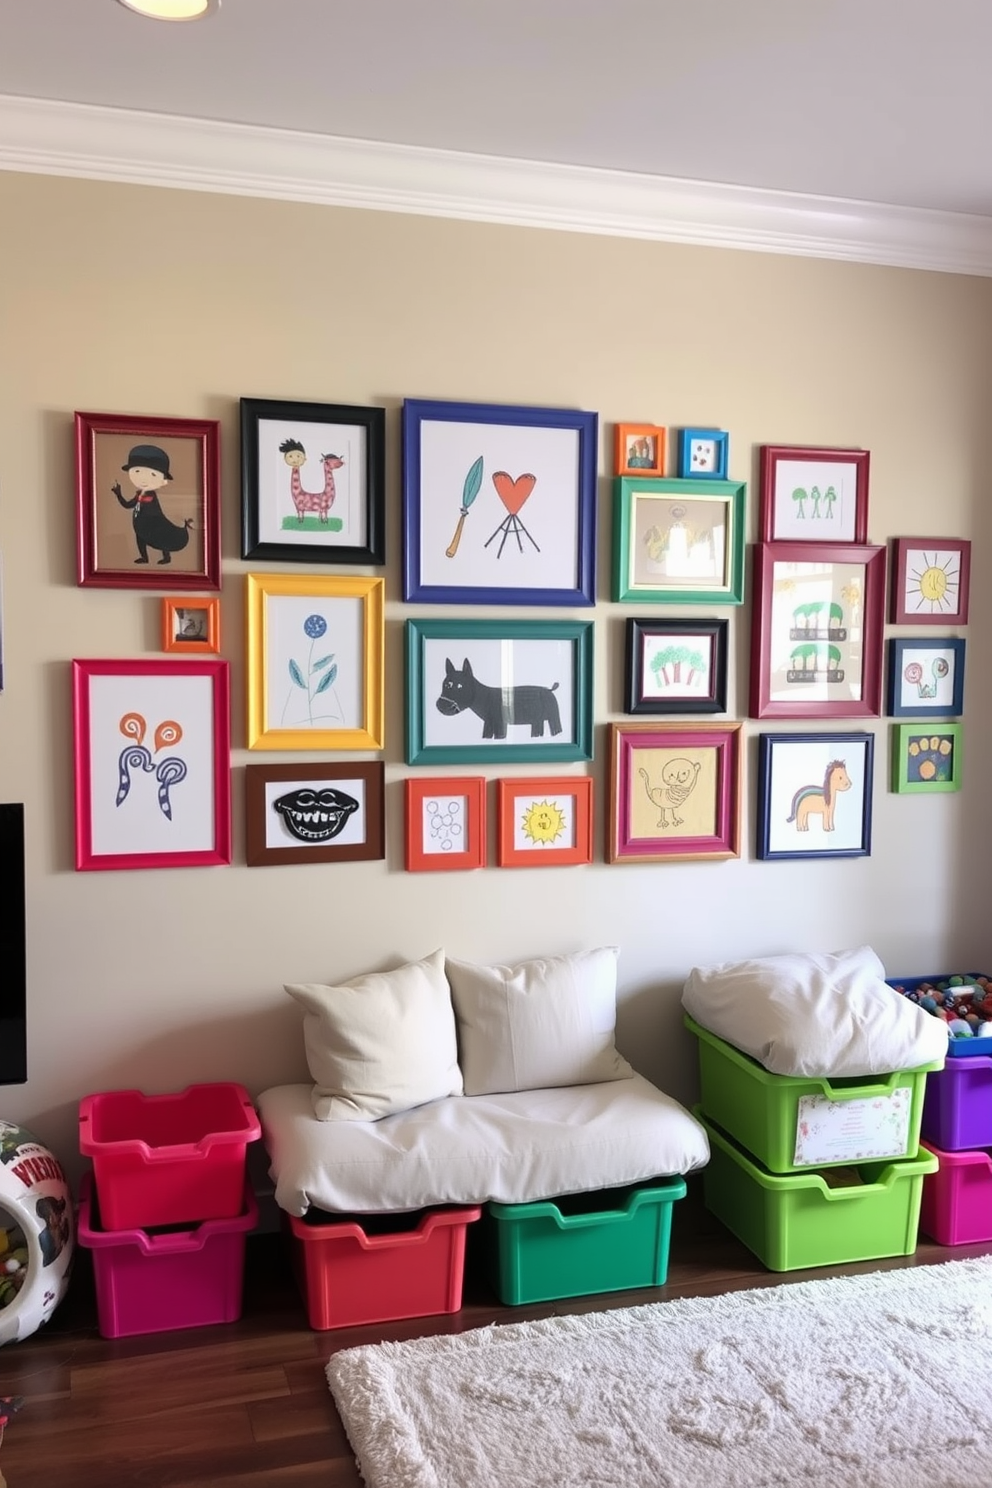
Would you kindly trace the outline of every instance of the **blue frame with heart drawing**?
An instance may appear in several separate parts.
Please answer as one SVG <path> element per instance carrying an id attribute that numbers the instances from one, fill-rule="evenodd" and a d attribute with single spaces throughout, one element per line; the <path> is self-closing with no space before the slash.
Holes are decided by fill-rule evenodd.
<path id="1" fill-rule="evenodd" d="M 598 414 L 589 411 L 407 399 L 402 408 L 403 599 L 415 603 L 578 606 L 595 605 Z"/>
<path id="2" fill-rule="evenodd" d="M 893 637 L 888 643 L 887 713 L 892 717 L 929 718 L 952 718 L 960 716 L 963 710 L 965 639 L 952 637 Z"/>
<path id="3" fill-rule="evenodd" d="M 689 427 L 678 430 L 677 449 L 677 478 L 727 479 L 729 440 L 727 432 L 716 428 Z"/>

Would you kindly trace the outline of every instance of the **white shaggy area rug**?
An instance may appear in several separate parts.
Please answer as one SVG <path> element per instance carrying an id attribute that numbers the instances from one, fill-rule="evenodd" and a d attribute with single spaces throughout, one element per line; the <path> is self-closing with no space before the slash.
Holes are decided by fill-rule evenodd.
<path id="1" fill-rule="evenodd" d="M 758 1290 L 479 1329 L 460 1334 L 342 1350 L 327 1365 L 328 1381 L 368 1488 L 907 1488 L 992 1488 L 992 1256 L 820 1281 L 793 1282 Z"/>

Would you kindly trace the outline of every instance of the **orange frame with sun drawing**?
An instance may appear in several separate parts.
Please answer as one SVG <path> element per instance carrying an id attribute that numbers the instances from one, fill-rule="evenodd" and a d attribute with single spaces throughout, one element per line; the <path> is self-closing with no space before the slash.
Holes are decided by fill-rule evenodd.
<path id="1" fill-rule="evenodd" d="M 965 625 L 968 619 L 971 543 L 968 539 L 908 537 L 893 539 L 890 621 L 897 624 Z"/>
<path id="2" fill-rule="evenodd" d="M 497 864 L 501 867 L 559 866 L 592 863 L 592 807 L 593 779 L 588 776 L 561 777 L 504 778 L 497 781 Z"/>

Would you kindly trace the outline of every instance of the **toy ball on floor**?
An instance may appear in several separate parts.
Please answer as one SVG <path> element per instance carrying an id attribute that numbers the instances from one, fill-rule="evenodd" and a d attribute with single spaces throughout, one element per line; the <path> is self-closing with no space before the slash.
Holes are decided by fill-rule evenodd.
<path id="1" fill-rule="evenodd" d="M 75 1243 L 75 1218 L 70 1188 L 60 1162 L 24 1128 L 0 1120 L 0 1345 L 28 1337 L 50 1318 L 68 1288 Z"/>

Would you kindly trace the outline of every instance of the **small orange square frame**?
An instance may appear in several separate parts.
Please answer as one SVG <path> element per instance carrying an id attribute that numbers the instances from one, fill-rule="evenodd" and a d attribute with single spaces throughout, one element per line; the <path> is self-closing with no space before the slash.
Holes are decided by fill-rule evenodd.
<path id="1" fill-rule="evenodd" d="M 195 596 L 170 596 L 162 599 L 162 650 L 175 653 L 217 653 L 220 648 L 220 602 L 218 598 Z"/>
<path id="2" fill-rule="evenodd" d="M 666 431 L 664 427 L 645 424 L 628 424 L 623 423 L 615 425 L 615 472 L 616 476 L 645 475 L 665 475 Z"/>
<path id="3" fill-rule="evenodd" d="M 405 867 L 409 871 L 430 871 L 472 869 L 486 866 L 486 779 L 482 777 L 407 778 L 405 803 L 406 849 Z"/>
<path id="4" fill-rule="evenodd" d="M 540 776 L 531 778 L 503 778 L 498 781 L 498 867 L 556 866 L 590 863 L 592 859 L 592 803 L 593 781 L 590 776 L 569 776 L 556 778 Z"/>

